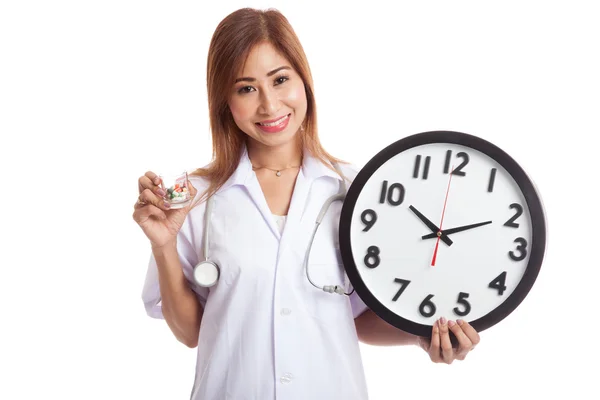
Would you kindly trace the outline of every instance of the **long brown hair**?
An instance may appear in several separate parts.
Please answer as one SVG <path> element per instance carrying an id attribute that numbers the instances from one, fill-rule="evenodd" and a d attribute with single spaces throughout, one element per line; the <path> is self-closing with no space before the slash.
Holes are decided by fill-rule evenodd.
<path id="1" fill-rule="evenodd" d="M 207 64 L 207 84 L 209 115 L 212 138 L 213 160 L 207 167 L 195 170 L 191 175 L 205 177 L 209 182 L 209 186 L 199 199 L 199 204 L 205 196 L 210 196 L 216 192 L 236 170 L 241 152 L 247 137 L 237 126 L 228 108 L 228 97 L 237 74 L 253 47 L 264 42 L 268 42 L 289 61 L 304 83 L 307 101 L 307 110 L 300 139 L 301 144 L 313 156 L 333 170 L 330 163 L 334 162 L 345 163 L 326 152 L 319 141 L 317 123 L 317 114 L 312 75 L 303 47 L 287 19 L 277 9 L 260 10 L 249 8 L 244 8 L 231 13 L 220 22 L 213 35 L 209 48 Z"/>

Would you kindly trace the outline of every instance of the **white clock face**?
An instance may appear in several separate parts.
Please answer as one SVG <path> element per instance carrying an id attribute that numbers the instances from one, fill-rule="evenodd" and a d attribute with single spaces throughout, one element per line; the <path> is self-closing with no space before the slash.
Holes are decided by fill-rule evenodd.
<path id="1" fill-rule="evenodd" d="M 392 313 L 412 322 L 430 326 L 442 316 L 452 320 L 461 319 L 472 321 L 485 316 L 506 301 L 524 277 L 531 254 L 532 234 L 532 220 L 526 199 L 516 181 L 498 162 L 478 150 L 453 143 L 433 143 L 413 147 L 393 156 L 371 174 L 356 198 L 350 225 L 350 242 L 356 271 L 372 296 Z M 443 235 L 438 237 L 440 229 Z"/>

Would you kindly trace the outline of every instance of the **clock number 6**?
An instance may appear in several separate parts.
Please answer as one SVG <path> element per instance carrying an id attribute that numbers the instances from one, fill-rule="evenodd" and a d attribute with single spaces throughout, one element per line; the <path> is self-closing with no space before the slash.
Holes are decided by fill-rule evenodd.
<path id="1" fill-rule="evenodd" d="M 462 317 L 467 315 L 471 311 L 471 307 L 470 303 L 466 300 L 469 296 L 469 294 L 464 292 L 460 292 L 458 296 L 457 303 L 463 305 L 465 310 L 461 311 L 457 306 L 453 310 L 455 314 Z"/>
<path id="2" fill-rule="evenodd" d="M 434 315 L 436 311 L 436 308 L 434 304 L 431 300 L 434 296 L 433 294 L 430 294 L 423 300 L 419 307 L 419 312 L 425 317 L 430 317 Z"/>
<path id="3" fill-rule="evenodd" d="M 364 263 L 367 267 L 372 269 L 377 267 L 380 263 L 380 260 L 379 255 L 380 251 L 378 247 L 376 246 L 371 246 L 367 249 L 367 253 L 364 258 Z"/>

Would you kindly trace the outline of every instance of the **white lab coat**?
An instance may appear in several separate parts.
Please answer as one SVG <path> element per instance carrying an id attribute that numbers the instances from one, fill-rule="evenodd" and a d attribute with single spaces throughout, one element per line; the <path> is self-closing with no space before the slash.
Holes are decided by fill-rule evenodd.
<path id="1" fill-rule="evenodd" d="M 204 308 L 197 350 L 196 376 L 191 395 L 192 400 L 301 400 L 326 399 L 363 400 L 368 398 L 354 319 L 367 308 L 355 292 L 350 296 L 326 293 L 309 284 L 302 266 L 306 249 L 318 214 L 326 199 L 339 190 L 340 177 L 306 152 L 297 179 L 282 235 L 270 210 L 244 148 L 237 170 L 215 195 L 209 239 L 209 258 L 220 266 L 221 274 L 218 283 L 209 289 L 200 287 L 193 282 L 192 271 L 195 264 L 204 258 L 202 242 L 205 203 L 193 209 L 187 217 L 178 237 L 178 249 L 184 273 Z M 331 205 L 315 237 L 309 264 L 311 279 L 319 286 L 341 284 L 345 281 L 337 236 L 342 202 L 337 201 Z M 148 315 L 162 319 L 159 285 L 155 260 L 151 257 L 142 296 Z M 356 168 L 341 163 L 342 172 L 351 180 L 357 175 Z M 206 182 L 196 176 L 191 181 L 200 193 L 207 187 Z"/>

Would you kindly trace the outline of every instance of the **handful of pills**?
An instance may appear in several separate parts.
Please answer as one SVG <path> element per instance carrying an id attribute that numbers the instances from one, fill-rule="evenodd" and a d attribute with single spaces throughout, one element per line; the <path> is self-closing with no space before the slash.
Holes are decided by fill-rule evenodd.
<path id="1" fill-rule="evenodd" d="M 181 208 L 185 206 L 189 203 L 191 196 L 188 187 L 188 177 L 187 172 L 175 175 L 160 175 L 161 181 L 160 187 L 165 191 L 164 200 L 169 203 L 172 209 Z"/>
<path id="2" fill-rule="evenodd" d="M 189 200 L 189 193 L 188 188 L 178 183 L 177 182 L 174 186 L 167 188 L 166 192 L 171 202 L 180 202 L 184 201 Z"/>

